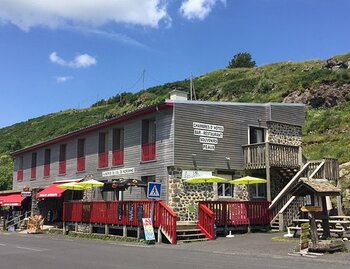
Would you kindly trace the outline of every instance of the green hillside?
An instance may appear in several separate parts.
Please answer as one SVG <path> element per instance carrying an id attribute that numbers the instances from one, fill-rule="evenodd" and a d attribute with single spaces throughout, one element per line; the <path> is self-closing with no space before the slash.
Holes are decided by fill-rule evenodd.
<path id="1" fill-rule="evenodd" d="M 241 68 L 217 70 L 203 75 L 194 79 L 194 83 L 197 100 L 249 102 L 269 102 L 300 101 L 308 104 L 307 119 L 304 131 L 304 153 L 308 158 L 317 159 L 327 156 L 339 158 L 340 162 L 345 162 L 350 160 L 350 126 L 350 53 L 334 57 L 330 65 L 325 67 L 327 61 L 317 60 L 301 62 L 285 62 L 266 65 L 255 68 Z M 43 116 L 0 129 L 0 155 L 6 155 L 11 151 L 61 135 L 66 133 L 158 102 L 168 98 L 171 90 L 180 89 L 189 91 L 189 80 L 183 80 L 155 87 L 136 93 L 122 93 L 105 100 L 98 101 L 89 108 L 80 110 L 72 109 Z M 0 168 L 0 178 L 8 169 L 8 162 L 2 161 Z"/>

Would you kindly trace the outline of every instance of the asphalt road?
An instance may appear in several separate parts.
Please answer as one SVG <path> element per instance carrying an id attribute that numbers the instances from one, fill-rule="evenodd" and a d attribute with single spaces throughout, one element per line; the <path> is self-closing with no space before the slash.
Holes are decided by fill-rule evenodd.
<path id="1" fill-rule="evenodd" d="M 215 247 L 209 248 L 211 242 L 202 243 L 193 243 L 189 245 L 183 245 L 173 246 L 164 244 L 151 246 L 111 241 L 90 240 L 51 235 L 33 235 L 9 233 L 0 233 L 0 269 L 70 269 L 111 268 L 116 269 L 123 268 L 127 269 L 138 268 L 147 269 L 176 268 L 187 269 L 198 268 L 202 269 L 211 268 L 228 268 L 247 269 L 266 268 L 273 269 L 277 268 L 296 269 L 349 268 L 350 260 L 347 256 L 333 256 L 332 260 L 326 256 L 314 258 L 296 257 L 288 256 L 287 253 L 281 254 L 270 254 L 263 249 L 258 253 L 245 253 L 242 248 L 240 252 L 232 252 L 227 247 L 234 242 L 239 245 L 239 240 L 231 241 L 212 241 Z M 227 244 L 226 249 L 218 246 Z"/>

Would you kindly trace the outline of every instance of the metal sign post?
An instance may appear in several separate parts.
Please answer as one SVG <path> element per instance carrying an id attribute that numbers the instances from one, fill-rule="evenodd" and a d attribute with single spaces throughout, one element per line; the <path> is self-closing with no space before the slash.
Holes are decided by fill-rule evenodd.
<path id="1" fill-rule="evenodd" d="M 157 182 L 148 182 L 147 191 L 147 198 L 152 199 L 151 210 L 151 217 L 152 225 L 154 224 L 154 220 L 155 204 L 156 199 L 160 199 L 161 193 L 161 183 Z"/>

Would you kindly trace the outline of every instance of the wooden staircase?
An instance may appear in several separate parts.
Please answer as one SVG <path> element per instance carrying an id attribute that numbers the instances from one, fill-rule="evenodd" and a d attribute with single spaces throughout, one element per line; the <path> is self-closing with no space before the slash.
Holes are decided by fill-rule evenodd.
<path id="1" fill-rule="evenodd" d="M 271 204 L 269 208 L 272 214 L 271 228 L 274 230 L 284 231 L 287 226 L 291 224 L 293 219 L 296 218 L 299 212 L 299 208 L 303 205 L 303 201 L 302 197 L 296 197 L 291 195 L 290 191 L 298 182 L 302 178 L 306 178 L 313 179 L 311 178 L 319 179 L 338 180 L 339 174 L 339 167 L 338 162 L 334 159 L 324 159 L 319 161 L 308 161 L 294 176 L 289 182 L 282 190 L 274 199 Z"/>
<path id="2" fill-rule="evenodd" d="M 209 240 L 204 233 L 202 233 L 200 229 L 197 226 L 196 222 L 188 222 L 178 221 L 177 224 L 177 228 L 176 232 L 177 240 L 178 243 L 187 243 L 200 242 Z"/>

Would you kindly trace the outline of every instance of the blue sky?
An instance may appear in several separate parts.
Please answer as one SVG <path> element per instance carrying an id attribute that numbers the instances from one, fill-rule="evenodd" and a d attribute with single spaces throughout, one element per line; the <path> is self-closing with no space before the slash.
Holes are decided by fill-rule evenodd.
<path id="1" fill-rule="evenodd" d="M 258 65 L 282 61 L 298 61 L 314 59 L 326 59 L 334 55 L 350 52 L 350 17 L 348 13 L 350 9 L 350 1 L 346 0 L 170 0 L 59 0 L 38 1 L 34 0 L 0 0 L 0 128 L 46 114 L 72 108 L 84 108 L 101 99 L 110 97 L 124 91 L 136 92 L 142 89 L 142 82 L 136 83 L 145 69 L 145 88 L 187 78 L 192 74 L 196 76 L 227 66 L 228 61 L 238 52 L 250 52 Z"/>

